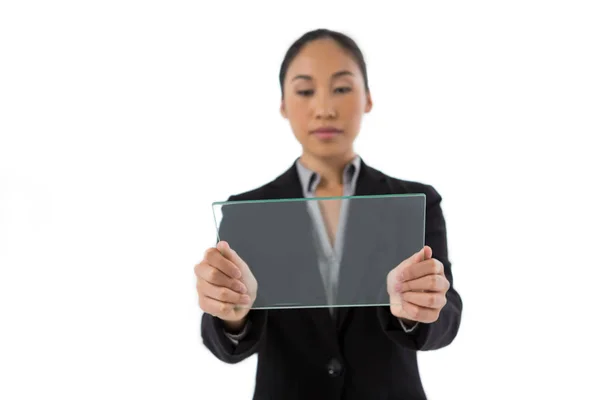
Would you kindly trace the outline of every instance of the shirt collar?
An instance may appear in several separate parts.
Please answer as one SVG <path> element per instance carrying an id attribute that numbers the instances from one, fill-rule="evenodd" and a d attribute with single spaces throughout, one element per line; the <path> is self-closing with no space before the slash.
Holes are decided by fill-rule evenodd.
<path id="1" fill-rule="evenodd" d="M 309 169 L 300 162 L 300 157 L 296 161 L 296 166 L 302 187 L 304 195 L 312 194 L 313 195 L 320 180 L 319 174 Z M 351 185 L 351 192 L 355 191 L 356 182 L 359 174 L 361 163 L 361 158 L 357 155 L 344 167 L 344 185 Z"/>

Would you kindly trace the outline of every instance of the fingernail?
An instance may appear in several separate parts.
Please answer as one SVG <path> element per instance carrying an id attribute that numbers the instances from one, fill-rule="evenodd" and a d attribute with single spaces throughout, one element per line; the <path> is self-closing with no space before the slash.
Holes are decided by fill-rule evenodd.
<path id="1" fill-rule="evenodd" d="M 236 288 L 237 291 L 243 294 L 247 293 L 246 292 L 246 287 L 244 285 L 240 284 L 238 284 Z"/>
<path id="2" fill-rule="evenodd" d="M 395 290 L 398 292 L 401 292 L 402 288 L 402 284 L 401 283 L 397 283 L 395 286 Z"/>
<path id="3" fill-rule="evenodd" d="M 243 304 L 247 304 L 250 303 L 250 297 L 247 295 L 243 295 L 241 299 Z"/>

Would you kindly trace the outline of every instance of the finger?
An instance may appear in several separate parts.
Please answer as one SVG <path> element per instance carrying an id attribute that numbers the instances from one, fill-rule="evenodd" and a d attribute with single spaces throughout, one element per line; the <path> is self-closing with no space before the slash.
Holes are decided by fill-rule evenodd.
<path id="1" fill-rule="evenodd" d="M 231 303 L 235 305 L 240 305 L 249 304 L 251 300 L 249 296 L 238 293 L 226 287 L 217 286 L 203 280 L 199 280 L 197 284 L 198 292 L 205 296 L 221 302 Z"/>
<path id="2" fill-rule="evenodd" d="M 244 294 L 247 292 L 246 286 L 241 282 L 226 275 L 220 270 L 206 263 L 201 268 L 198 276 L 199 280 L 203 280 L 207 282 L 216 286 L 225 287 L 237 292 Z"/>
<path id="3" fill-rule="evenodd" d="M 418 291 L 441 292 L 446 292 L 449 288 L 449 283 L 447 279 L 442 275 L 436 274 L 428 275 L 423 277 L 408 281 L 400 282 L 396 283 L 396 291 L 402 293 L 410 291 Z"/>
<path id="4" fill-rule="evenodd" d="M 436 321 L 439 317 L 439 310 L 423 307 L 416 305 L 406 301 L 403 301 L 402 306 L 404 312 L 409 316 L 411 320 L 424 323 L 431 323 Z"/>
<path id="5" fill-rule="evenodd" d="M 445 294 L 437 292 L 436 293 L 418 292 L 407 292 L 402 295 L 403 300 L 414 305 L 426 308 L 436 309 L 440 309 L 445 306 L 447 300 Z"/>
<path id="6" fill-rule="evenodd" d="M 231 261 L 226 258 L 220 253 L 218 249 L 214 248 L 207 251 L 206 259 L 210 265 L 218 269 L 226 275 L 232 278 L 237 279 L 241 278 L 242 275 L 240 269 Z"/>
<path id="7" fill-rule="evenodd" d="M 209 297 L 204 296 L 199 299 L 200 308 L 205 312 L 214 316 L 226 316 L 234 312 L 236 305 L 231 303 L 227 303 L 216 300 Z"/>
<path id="8" fill-rule="evenodd" d="M 398 279 L 401 281 L 408 281 L 420 278 L 427 275 L 439 274 L 443 274 L 443 265 L 437 260 L 432 258 L 427 260 L 414 264 L 409 265 L 401 270 Z"/>

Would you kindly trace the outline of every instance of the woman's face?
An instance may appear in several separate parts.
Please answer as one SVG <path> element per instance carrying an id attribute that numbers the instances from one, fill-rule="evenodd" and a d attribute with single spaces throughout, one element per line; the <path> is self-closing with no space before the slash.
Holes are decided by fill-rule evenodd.
<path id="1" fill-rule="evenodd" d="M 288 119 L 294 134 L 306 153 L 320 158 L 343 157 L 353 152 L 353 143 L 359 132 L 363 114 L 371 110 L 372 104 L 370 94 L 366 91 L 363 77 L 358 65 L 350 55 L 334 41 L 330 39 L 320 39 L 307 44 L 289 65 L 284 84 L 284 95 L 281 106 L 281 114 Z"/>

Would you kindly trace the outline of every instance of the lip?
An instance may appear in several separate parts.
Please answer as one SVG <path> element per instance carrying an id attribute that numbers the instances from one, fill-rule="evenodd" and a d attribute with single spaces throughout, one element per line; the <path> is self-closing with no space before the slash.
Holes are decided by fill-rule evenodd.
<path id="1" fill-rule="evenodd" d="M 321 127 L 317 129 L 311 131 L 311 133 L 316 134 L 331 134 L 342 133 L 343 131 L 334 127 L 329 126 L 327 127 Z"/>

